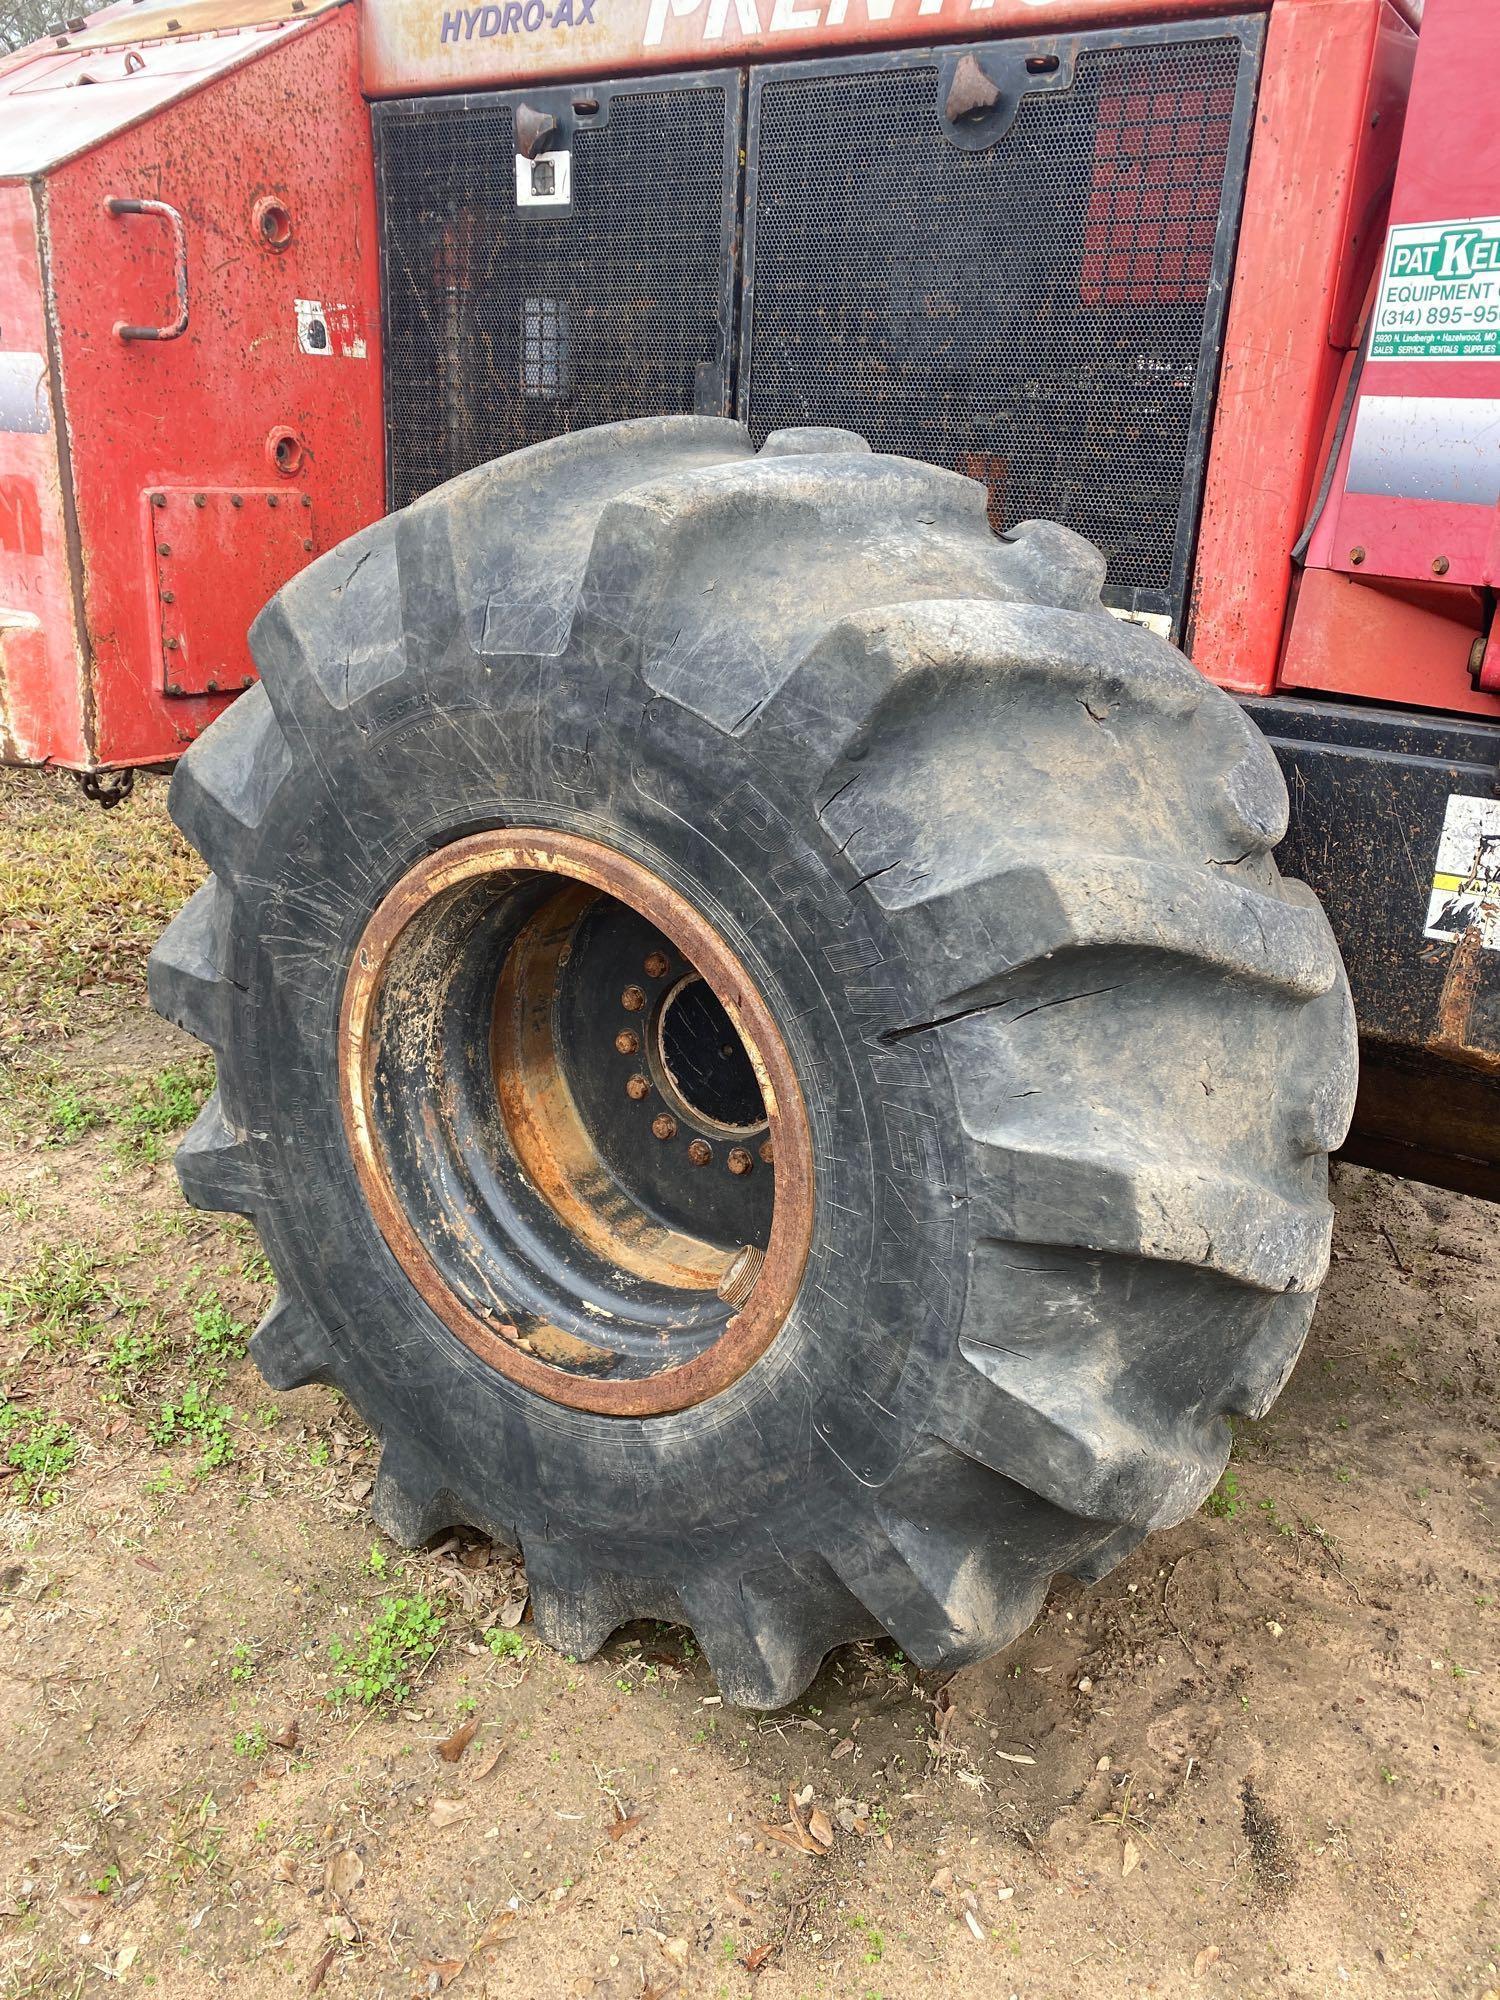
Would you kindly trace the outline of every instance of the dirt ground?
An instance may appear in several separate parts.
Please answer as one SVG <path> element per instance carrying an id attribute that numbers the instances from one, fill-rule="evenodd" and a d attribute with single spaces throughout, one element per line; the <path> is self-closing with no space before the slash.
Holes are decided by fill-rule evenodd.
<path id="1" fill-rule="evenodd" d="M 298 1994 L 801 2000 L 1207 1993 L 1496 1997 L 1500 1982 L 1496 1524 L 1500 1508 L 1500 1234 L 1492 1208 L 1349 1168 L 1336 1170 L 1336 1260 L 1305 1356 L 1270 1419 L 1238 1428 L 1229 1475 L 1201 1514 L 1149 1544 L 1093 1592 L 1060 1582 L 1037 1624 L 1004 1656 L 935 1685 L 884 1644 L 838 1653 L 795 1710 L 758 1718 L 727 1709 L 684 1630 L 639 1625 L 582 1665 L 540 1649 L 525 1614 L 525 1577 L 505 1551 L 465 1536 L 413 1557 L 384 1542 L 366 1516 L 373 1466 L 369 1434 L 329 1390 L 273 1396 L 243 1356 L 270 1279 L 249 1227 L 186 1210 L 169 1166 L 172 1144 L 212 1081 L 209 1063 L 145 1007 L 145 951 L 198 872 L 166 824 L 160 782 L 105 816 L 64 780 L 0 772 L 0 1992 L 14 2000 L 136 1987 L 167 1996 Z"/>

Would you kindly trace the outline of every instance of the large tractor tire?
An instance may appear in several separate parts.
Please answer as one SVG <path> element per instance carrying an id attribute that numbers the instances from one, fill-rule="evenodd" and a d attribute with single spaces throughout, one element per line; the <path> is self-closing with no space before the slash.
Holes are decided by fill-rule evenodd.
<path id="1" fill-rule="evenodd" d="M 920 1665 L 948 1669 L 1001 1648 L 1031 1621 L 1056 1573 L 1096 1580 L 1144 1537 L 1196 1509 L 1225 1464 L 1228 1413 L 1263 1414 L 1298 1357 L 1329 1251 L 1326 1155 L 1345 1134 L 1356 1072 L 1352 1007 L 1331 932 L 1311 893 L 1273 865 L 1287 806 L 1276 763 L 1252 724 L 1167 644 L 1101 609 L 1102 558 L 1072 533 L 1040 523 L 992 536 L 982 486 L 827 429 L 779 432 L 758 452 L 733 422 L 662 417 L 558 437 L 459 478 L 312 564 L 261 613 L 251 638 L 262 679 L 183 758 L 171 812 L 213 871 L 152 958 L 154 1004 L 216 1051 L 219 1087 L 177 1155 L 188 1200 L 255 1218 L 281 1289 L 251 1351 L 273 1387 L 336 1383 L 382 1439 L 375 1518 L 408 1546 L 464 1522 L 523 1549 L 540 1632 L 583 1657 L 638 1616 L 689 1623 L 730 1700 L 771 1707 L 798 1695 L 836 1644 L 884 1629 Z"/>

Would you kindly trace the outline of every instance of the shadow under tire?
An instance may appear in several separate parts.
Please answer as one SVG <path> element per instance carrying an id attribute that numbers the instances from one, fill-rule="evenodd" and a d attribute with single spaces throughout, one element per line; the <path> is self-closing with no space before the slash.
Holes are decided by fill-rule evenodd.
<path id="1" fill-rule="evenodd" d="M 480 468 L 358 535 L 286 585 L 251 631 L 260 680 L 186 754 L 172 782 L 171 812 L 214 873 L 158 943 L 149 974 L 154 1005 L 216 1051 L 220 1084 L 177 1156 L 188 1200 L 253 1216 L 280 1286 L 251 1350 L 270 1384 L 336 1383 L 382 1439 L 375 1517 L 408 1545 L 465 1522 L 523 1548 L 541 1635 L 580 1656 L 638 1616 L 691 1624 L 728 1698 L 773 1707 L 799 1694 L 833 1646 L 884 1629 L 924 1668 L 952 1668 L 1001 1648 L 1033 1619 L 1054 1574 L 1097 1579 L 1148 1533 L 1196 1509 L 1225 1463 L 1228 1414 L 1261 1415 L 1294 1366 L 1328 1259 L 1327 1155 L 1347 1129 L 1356 1072 L 1353 1014 L 1333 938 L 1313 896 L 1274 867 L 1287 801 L 1276 761 L 1252 724 L 1170 646 L 1103 610 L 1098 552 L 1045 522 L 991 535 L 983 486 L 824 429 L 776 433 L 757 454 L 742 427 L 712 418 L 657 418 L 573 433 Z"/>

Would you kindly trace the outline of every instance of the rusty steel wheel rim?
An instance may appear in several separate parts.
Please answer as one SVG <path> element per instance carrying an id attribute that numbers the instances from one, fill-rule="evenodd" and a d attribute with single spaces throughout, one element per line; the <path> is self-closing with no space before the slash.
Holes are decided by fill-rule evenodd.
<path id="1" fill-rule="evenodd" d="M 568 1409 L 639 1418 L 692 1407 L 737 1382 L 777 1337 L 802 1281 L 813 1223 L 812 1147 L 802 1092 L 782 1034 L 740 959 L 698 909 L 643 865 L 591 838 L 530 828 L 493 830 L 463 838 L 416 863 L 382 900 L 357 944 L 343 994 L 339 1035 L 340 1091 L 350 1153 L 378 1230 L 416 1292 L 465 1346 L 512 1381 Z"/>

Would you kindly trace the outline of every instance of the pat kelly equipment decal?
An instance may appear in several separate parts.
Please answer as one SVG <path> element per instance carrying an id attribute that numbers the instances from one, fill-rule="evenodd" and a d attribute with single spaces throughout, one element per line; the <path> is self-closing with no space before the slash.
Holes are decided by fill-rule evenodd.
<path id="1" fill-rule="evenodd" d="M 1390 230 L 1372 326 L 1370 359 L 1410 361 L 1500 360 L 1500 217 L 1399 225 Z"/>
<path id="2" fill-rule="evenodd" d="M 1477 929 L 1482 949 L 1500 950 L 1500 799 L 1454 794 L 1448 798 L 1435 864 L 1424 935 L 1430 939 L 1451 943 Z"/>

